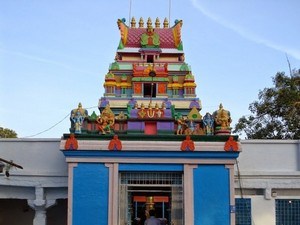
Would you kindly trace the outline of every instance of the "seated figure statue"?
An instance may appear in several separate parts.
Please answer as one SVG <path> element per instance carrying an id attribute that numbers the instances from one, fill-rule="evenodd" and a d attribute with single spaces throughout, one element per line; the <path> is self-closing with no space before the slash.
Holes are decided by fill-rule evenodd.
<path id="1" fill-rule="evenodd" d="M 97 118 L 97 124 L 99 131 L 103 134 L 108 134 L 112 133 L 114 124 L 115 122 L 115 116 L 111 109 L 109 105 L 107 105 L 104 110 L 103 110 L 101 115 Z"/>
<path id="2" fill-rule="evenodd" d="M 230 124 L 232 121 L 230 116 L 230 112 L 224 109 L 222 105 L 223 104 L 220 104 L 219 109 L 214 114 L 215 122 L 222 130 L 226 130 L 230 129 Z"/>

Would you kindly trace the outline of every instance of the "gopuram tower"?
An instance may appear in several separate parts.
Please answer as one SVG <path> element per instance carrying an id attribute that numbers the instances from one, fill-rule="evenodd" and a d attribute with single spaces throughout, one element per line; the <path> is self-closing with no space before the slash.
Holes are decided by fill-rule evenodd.
<path id="1" fill-rule="evenodd" d="M 158 17 L 153 23 L 150 17 L 145 21 L 141 17 L 138 22 L 133 18 L 127 26 L 124 19 L 118 19 L 117 23 L 121 36 L 114 61 L 110 66 L 104 78 L 104 95 L 98 101 L 99 112 L 89 113 L 81 103 L 71 111 L 70 118 L 71 122 L 70 133 L 63 135 L 60 147 L 66 157 L 69 172 L 68 195 L 68 225 L 90 224 L 95 225 L 143 225 L 151 210 L 155 210 L 157 218 L 165 225 L 231 225 L 235 225 L 234 178 L 234 165 L 240 151 L 240 145 L 237 141 L 239 137 L 231 135 L 231 124 L 230 112 L 221 105 L 213 112 L 201 113 L 201 102 L 197 96 L 195 78 L 190 66 L 185 62 L 181 32 L 183 22 L 179 19 L 170 27 L 167 18 L 161 23 Z"/>

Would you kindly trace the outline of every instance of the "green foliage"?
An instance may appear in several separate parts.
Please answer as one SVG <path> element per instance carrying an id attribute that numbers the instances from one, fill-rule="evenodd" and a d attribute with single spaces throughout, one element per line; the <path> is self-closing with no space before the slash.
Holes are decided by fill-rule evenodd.
<path id="1" fill-rule="evenodd" d="M 245 116 L 241 117 L 236 125 L 233 132 L 241 134 L 244 132 L 247 139 L 300 139 L 300 71 L 294 71 L 291 76 L 287 76 L 283 72 L 277 73 L 273 79 L 274 87 L 266 88 L 258 93 L 259 100 L 254 102 L 249 105 L 249 109 L 253 115 L 247 117 Z"/>
<path id="2" fill-rule="evenodd" d="M 10 129 L 6 128 L 0 127 L 0 138 L 17 138 L 17 133 L 14 131 Z"/>

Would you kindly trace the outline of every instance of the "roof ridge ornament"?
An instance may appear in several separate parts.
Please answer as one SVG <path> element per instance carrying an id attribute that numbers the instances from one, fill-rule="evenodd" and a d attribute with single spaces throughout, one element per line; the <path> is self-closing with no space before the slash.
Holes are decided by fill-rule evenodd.
<path id="1" fill-rule="evenodd" d="M 147 26 L 148 30 L 149 28 L 153 28 L 152 25 L 152 21 L 150 17 L 149 17 L 147 21 Z"/>
<path id="2" fill-rule="evenodd" d="M 160 21 L 158 17 L 157 16 L 155 23 L 155 28 L 160 28 Z"/>
<path id="3" fill-rule="evenodd" d="M 144 22 L 142 17 L 140 17 L 139 24 L 139 28 L 143 28 L 144 26 Z"/>
<path id="4" fill-rule="evenodd" d="M 136 21 L 134 17 L 132 17 L 131 22 L 131 28 L 136 28 Z"/>
<path id="5" fill-rule="evenodd" d="M 169 22 L 167 18 L 165 18 L 163 23 L 163 27 L 166 28 L 170 27 L 169 26 Z"/>
<path id="6" fill-rule="evenodd" d="M 178 50 L 182 50 L 183 46 L 182 48 L 181 33 L 182 24 L 183 24 L 182 20 L 175 20 L 175 24 L 172 28 L 174 41 L 175 46 Z"/>
<path id="7" fill-rule="evenodd" d="M 125 23 L 125 18 L 121 19 L 118 19 L 117 22 L 119 30 L 120 30 L 121 40 L 118 48 L 121 49 L 123 49 L 127 42 L 128 32 L 128 27 Z"/>

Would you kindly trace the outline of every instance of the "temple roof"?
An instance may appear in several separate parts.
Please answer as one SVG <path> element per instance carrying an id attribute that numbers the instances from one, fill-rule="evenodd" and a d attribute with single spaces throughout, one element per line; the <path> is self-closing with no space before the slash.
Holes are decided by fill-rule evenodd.
<path id="1" fill-rule="evenodd" d="M 145 136 L 149 137 L 152 141 L 162 135 L 168 135 L 158 139 L 165 141 L 170 137 L 170 141 L 178 140 L 177 135 L 206 136 L 203 140 L 215 136 L 221 136 L 227 140 L 227 136 L 231 133 L 230 123 L 232 122 L 229 111 L 221 107 L 212 114 L 206 113 L 203 117 L 200 113 L 202 108 L 201 102 L 197 96 L 195 78 L 190 67 L 185 61 L 181 37 L 182 20 L 176 20 L 174 26 L 170 27 L 166 18 L 162 27 L 158 18 L 156 18 L 154 25 L 149 17 L 145 26 L 142 18 L 140 19 L 137 28 L 135 19 L 133 17 L 129 26 L 125 24 L 125 19 L 119 19 L 117 23 L 120 31 L 120 41 L 114 61 L 109 68 L 109 72 L 105 75 L 104 90 L 104 95 L 99 101 L 99 107 L 100 114 L 93 113 L 89 116 L 87 110 L 83 110 L 81 103 L 77 108 L 72 110 L 70 117 L 71 123 L 70 132 L 78 135 L 82 138 L 96 136 L 107 136 L 111 139 L 113 135 L 121 135 L 123 140 L 131 137 L 137 140 Z M 133 147 L 124 145 L 124 149 Z M 213 140 L 221 141 L 219 137 Z"/>
<path id="2" fill-rule="evenodd" d="M 168 22 L 166 25 L 166 18 L 163 27 L 160 27 L 160 22 L 157 23 L 158 19 L 156 19 L 155 27 L 152 27 L 152 23 L 150 18 L 148 18 L 147 25 L 145 28 L 141 17 L 139 28 L 135 27 L 135 24 L 131 23 L 131 27 L 127 26 L 124 19 L 119 19 L 117 22 L 120 32 L 121 37 L 121 41 L 118 49 L 131 48 L 142 48 L 143 35 L 149 36 L 154 38 L 159 37 L 158 43 L 160 43 L 154 47 L 158 48 L 182 50 L 181 34 L 182 20 L 176 20 L 173 27 L 168 27 Z"/>
<path id="3" fill-rule="evenodd" d="M 172 28 L 157 28 L 159 29 L 154 29 L 154 33 L 155 31 L 160 37 L 160 48 L 176 48 L 175 45 L 174 41 Z M 140 41 L 142 33 L 146 33 L 147 29 L 145 28 L 130 28 L 128 31 L 128 35 L 127 42 L 125 46 L 126 47 L 141 47 Z"/>

